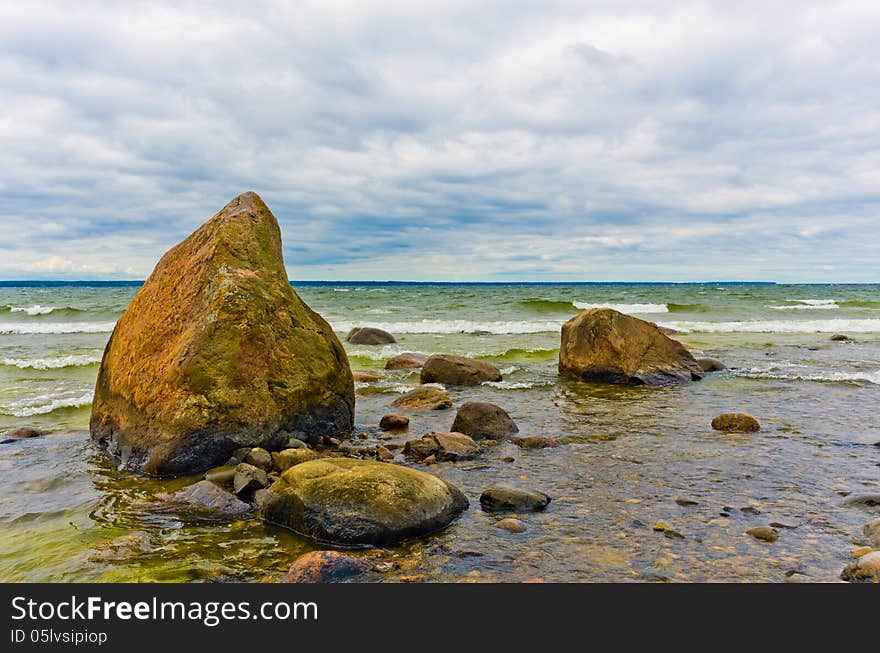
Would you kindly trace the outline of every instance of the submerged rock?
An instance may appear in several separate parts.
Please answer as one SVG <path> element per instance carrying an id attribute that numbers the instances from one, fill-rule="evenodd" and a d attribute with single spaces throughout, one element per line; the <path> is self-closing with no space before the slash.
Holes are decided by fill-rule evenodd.
<path id="1" fill-rule="evenodd" d="M 526 437 L 516 438 L 511 440 L 511 442 L 522 449 L 529 450 L 548 448 L 559 446 L 561 443 L 558 439 L 542 436 L 528 436 Z"/>
<path id="2" fill-rule="evenodd" d="M 875 547 L 880 548 L 880 519 L 875 519 L 862 527 L 862 532 L 871 544 Z"/>
<path id="3" fill-rule="evenodd" d="M 118 321 L 105 350 L 98 376 L 90 423 L 91 437 L 106 446 L 127 468 L 155 475 L 172 475 L 203 471 L 227 460 L 234 449 L 244 446 L 279 447 L 280 434 L 347 434 L 353 426 L 354 386 L 345 351 L 330 326 L 298 297 L 289 284 L 282 255 L 281 236 L 276 219 L 256 193 L 245 193 L 232 201 L 185 240 L 165 254 Z"/>
<path id="4" fill-rule="evenodd" d="M 842 342 L 848 341 L 851 339 L 849 337 L 843 334 L 835 334 L 831 336 L 830 336 L 829 340 L 831 341 Z"/>
<path id="5" fill-rule="evenodd" d="M 371 571 L 370 566 L 364 561 L 348 554 L 336 551 L 314 551 L 305 554 L 296 559 L 288 571 L 287 582 L 292 583 L 332 583 L 349 582 L 358 579 Z"/>
<path id="6" fill-rule="evenodd" d="M 700 358 L 696 360 L 703 372 L 713 372 L 722 371 L 728 368 L 720 361 L 713 358 Z"/>
<path id="7" fill-rule="evenodd" d="M 381 375 L 372 373 L 357 371 L 352 372 L 354 382 L 373 382 L 381 380 L 383 378 Z"/>
<path id="8" fill-rule="evenodd" d="M 380 421 L 380 428 L 385 431 L 401 430 L 407 428 L 410 422 L 409 417 L 399 414 L 391 413 L 393 414 L 388 414 L 382 417 Z"/>
<path id="9" fill-rule="evenodd" d="M 298 465 L 288 470 L 270 487 L 261 510 L 263 518 L 316 540 L 344 546 L 363 545 L 383 546 L 431 533 L 446 526 L 468 507 L 468 501 L 456 487 L 441 479 L 426 473 L 393 464 L 346 458 L 326 458 Z"/>
<path id="10" fill-rule="evenodd" d="M 453 432 L 447 433 L 433 432 L 425 435 L 420 439 L 408 441 L 404 446 L 403 453 L 409 458 L 421 461 L 431 456 L 438 462 L 466 460 L 474 459 L 481 451 L 479 445 L 469 436 L 461 433 Z"/>
<path id="11" fill-rule="evenodd" d="M 746 533 L 752 537 L 758 540 L 771 543 L 777 541 L 779 538 L 779 534 L 777 530 L 768 526 L 759 526 L 747 530 Z"/>
<path id="12" fill-rule="evenodd" d="M 514 533 L 520 533 L 525 532 L 526 528 L 524 524 L 520 520 L 513 518 L 506 518 L 500 520 L 494 524 L 494 527 Z"/>
<path id="13" fill-rule="evenodd" d="M 388 370 L 415 369 L 421 368 L 428 359 L 428 355 L 411 352 L 405 352 L 391 358 L 386 362 L 385 369 Z"/>
<path id="14" fill-rule="evenodd" d="M 750 415 L 741 413 L 725 413 L 713 419 L 711 425 L 714 430 L 729 432 L 755 432 L 760 431 L 760 424 L 757 419 Z"/>
<path id="15" fill-rule="evenodd" d="M 452 431 L 463 433 L 477 439 L 489 438 L 499 439 L 518 432 L 518 426 L 506 411 L 497 405 L 486 402 L 465 402 L 458 410 L 455 418 L 451 427 Z"/>
<path id="16" fill-rule="evenodd" d="M 841 579 L 852 582 L 864 581 L 880 583 L 880 551 L 876 551 L 862 556 L 852 563 L 846 566 L 841 575 Z"/>
<path id="17" fill-rule="evenodd" d="M 393 335 L 381 329 L 369 327 L 352 329 L 346 337 L 346 340 L 352 344 L 361 345 L 383 345 L 397 343 Z"/>
<path id="18" fill-rule="evenodd" d="M 510 511 L 531 512 L 544 510 L 552 499 L 545 493 L 504 484 L 499 484 L 486 489 L 480 497 L 480 502 L 483 509 L 488 512 Z"/>
<path id="19" fill-rule="evenodd" d="M 172 493 L 158 495 L 156 499 L 171 504 L 177 504 L 199 512 L 205 512 L 227 517 L 237 516 L 250 511 L 251 507 L 229 492 L 209 480 L 203 480 Z"/>
<path id="20" fill-rule="evenodd" d="M 448 394 L 441 388 L 433 386 L 421 386 L 407 393 L 396 399 L 391 403 L 391 407 L 409 410 L 440 410 L 452 407 L 452 401 Z"/>
<path id="21" fill-rule="evenodd" d="M 844 501 L 844 504 L 848 506 L 857 507 L 876 512 L 880 512 L 880 494 L 861 494 L 847 497 Z"/>
<path id="22" fill-rule="evenodd" d="M 704 373 L 695 359 L 682 344 L 664 335 L 656 325 L 608 308 L 600 308 L 585 311 L 563 324 L 558 369 L 560 375 L 580 381 L 610 383 L 628 385 L 657 385 L 686 382 L 701 379 Z"/>
<path id="23" fill-rule="evenodd" d="M 440 383 L 446 385 L 473 386 L 485 382 L 494 382 L 503 380 L 500 370 L 490 363 L 461 356 L 447 355 L 432 355 L 425 363 L 421 371 L 421 383 Z"/>
<path id="24" fill-rule="evenodd" d="M 42 429 L 35 427 L 19 427 L 8 431 L 5 435 L 5 437 L 16 439 L 25 439 L 44 436 L 47 433 Z"/>

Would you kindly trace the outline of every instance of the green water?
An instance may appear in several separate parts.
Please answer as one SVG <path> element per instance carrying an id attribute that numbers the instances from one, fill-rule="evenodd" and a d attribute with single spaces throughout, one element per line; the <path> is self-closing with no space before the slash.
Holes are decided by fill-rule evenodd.
<path id="1" fill-rule="evenodd" d="M 473 398 L 503 405 L 518 422 L 522 435 L 549 435 L 564 441 L 561 447 L 525 453 L 508 442 L 490 449 L 476 461 L 432 465 L 429 470 L 457 484 L 470 498 L 471 508 L 445 532 L 392 549 L 357 553 L 371 558 L 387 581 L 520 581 L 537 577 L 549 581 L 833 581 L 850 558 L 862 524 L 877 515 L 843 504 L 843 493 L 880 492 L 880 422 L 880 286 L 606 284 L 602 285 L 484 285 L 294 284 L 301 296 L 342 334 L 354 326 L 379 326 L 397 335 L 398 344 L 382 347 L 346 346 L 354 369 L 381 370 L 387 358 L 403 351 L 464 354 L 495 361 L 505 374 L 503 382 L 449 391 L 456 405 Z M 151 497 L 194 479 L 147 480 L 123 474 L 87 441 L 89 406 L 99 359 L 114 322 L 137 288 L 133 287 L 0 287 L 0 432 L 26 424 L 50 430 L 47 437 L 0 445 L 0 580 L 67 581 L 273 580 L 279 578 L 296 556 L 314 546 L 296 535 L 249 520 L 230 523 L 200 521 L 161 509 Z M 555 373 L 560 324 L 584 307 L 606 304 L 678 330 L 683 343 L 724 361 L 731 369 L 680 388 L 621 388 L 560 382 Z M 504 479 L 544 490 L 555 499 L 545 513 L 520 515 L 528 531 L 516 535 L 492 527 L 497 518 L 478 509 L 482 489 Z M 358 387 L 359 446 L 379 443 L 374 426 L 397 395 L 417 382 L 417 373 L 402 371 Z M 711 417 L 731 409 L 757 415 L 764 429 L 758 434 L 724 436 L 710 430 Z M 448 430 L 455 410 L 414 415 L 407 439 L 431 430 Z M 772 521 L 791 525 L 773 545 L 757 542 L 743 532 Z M 672 541 L 650 527 L 664 520 L 686 538 Z M 851 342 L 829 342 L 831 333 L 849 334 Z M 697 506 L 678 506 L 676 498 L 693 499 Z M 758 516 L 741 512 L 742 507 L 757 508 Z"/>

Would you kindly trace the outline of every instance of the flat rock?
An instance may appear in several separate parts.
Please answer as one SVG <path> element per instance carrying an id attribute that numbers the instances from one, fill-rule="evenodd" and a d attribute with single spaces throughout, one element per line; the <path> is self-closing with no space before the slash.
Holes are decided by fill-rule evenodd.
<path id="1" fill-rule="evenodd" d="M 203 480 L 172 493 L 158 495 L 156 498 L 169 504 L 176 504 L 200 512 L 210 513 L 218 516 L 233 517 L 249 512 L 251 507 L 231 493 L 209 480 Z"/>
<path id="2" fill-rule="evenodd" d="M 386 363 L 385 368 L 387 370 L 416 369 L 421 368 L 428 359 L 428 355 L 411 352 L 406 352 L 390 358 Z"/>
<path id="3" fill-rule="evenodd" d="M 750 415 L 742 413 L 726 413 L 713 418 L 711 425 L 714 430 L 728 432 L 755 432 L 760 431 L 760 424 L 757 419 Z"/>
<path id="4" fill-rule="evenodd" d="M 632 385 L 660 385 L 700 380 L 705 374 L 690 352 L 680 343 L 668 337 L 656 325 L 608 308 L 586 310 L 562 325 L 558 369 L 559 375 L 579 381 Z"/>
<path id="5" fill-rule="evenodd" d="M 747 530 L 746 533 L 752 537 L 758 540 L 771 543 L 777 541 L 779 538 L 779 534 L 777 530 L 768 526 L 759 526 Z"/>
<path id="6" fill-rule="evenodd" d="M 543 510 L 549 505 L 551 499 L 546 493 L 504 484 L 499 484 L 486 489 L 480 497 L 480 502 L 483 509 L 488 512 L 510 511 L 523 512 L 531 512 Z"/>
<path id="7" fill-rule="evenodd" d="M 421 386 L 400 396 L 391 403 L 391 407 L 415 411 L 422 410 L 440 410 L 452 407 L 452 401 L 448 394 L 441 388 L 433 386 Z"/>
<path id="8" fill-rule="evenodd" d="M 382 417 L 379 425 L 382 430 L 387 431 L 401 430 L 407 428 L 410 422 L 410 418 L 405 415 L 393 413 L 392 414 L 388 414 Z"/>
<path id="9" fill-rule="evenodd" d="M 435 461 L 440 462 L 467 460 L 475 458 L 481 451 L 480 446 L 469 436 L 461 433 L 453 432 L 446 433 L 440 432 L 433 432 L 425 435 L 420 439 L 408 441 L 404 446 L 403 452 L 406 457 L 421 461 L 433 455 Z"/>
<path id="10" fill-rule="evenodd" d="M 272 452 L 272 466 L 277 472 L 282 472 L 296 465 L 313 460 L 318 458 L 318 454 L 313 450 L 306 448 L 298 448 L 296 449 L 287 449 L 277 452 Z"/>
<path id="11" fill-rule="evenodd" d="M 396 340 L 393 335 L 381 329 L 370 327 L 352 329 L 345 339 L 352 344 L 361 345 L 377 345 L 394 344 Z"/>
<path id="12" fill-rule="evenodd" d="M 373 382 L 381 380 L 383 378 L 381 375 L 373 373 L 358 371 L 353 371 L 352 373 L 354 382 Z"/>
<path id="13" fill-rule="evenodd" d="M 428 358 L 421 370 L 420 378 L 422 383 L 438 383 L 446 385 L 465 386 L 472 386 L 487 382 L 502 381 L 502 376 L 500 370 L 490 363 L 461 356 L 447 355 L 433 355 Z"/>
<path id="14" fill-rule="evenodd" d="M 5 437 L 16 439 L 25 439 L 44 436 L 46 434 L 44 430 L 36 427 L 19 427 L 8 431 L 5 435 Z"/>
<path id="15" fill-rule="evenodd" d="M 338 583 L 355 581 L 371 572 L 371 567 L 364 561 L 346 553 L 335 551 L 314 551 L 305 554 L 296 559 L 289 569 L 287 576 L 287 583 Z"/>
<path id="16" fill-rule="evenodd" d="M 494 439 L 501 439 L 507 436 L 518 432 L 519 428 L 507 412 L 502 408 L 494 404 L 486 402 L 465 402 L 458 410 L 455 418 L 451 427 L 452 431 L 463 433 L 477 439 L 489 438 Z"/>
<path id="17" fill-rule="evenodd" d="M 348 434 L 353 427 L 354 386 L 345 351 L 329 324 L 307 306 L 290 286 L 283 259 L 280 227 L 269 209 L 255 193 L 239 195 L 185 240 L 166 253 L 120 317 L 106 347 L 98 375 L 90 422 L 91 437 L 121 459 L 124 468 L 152 475 L 176 475 L 201 472 L 226 461 L 233 450 L 245 445 L 276 449 L 289 434 Z"/>
<path id="18" fill-rule="evenodd" d="M 455 486 L 433 475 L 394 464 L 347 458 L 323 458 L 301 464 L 287 470 L 269 489 L 261 511 L 264 519 L 316 540 L 342 546 L 370 545 L 384 546 L 431 533 L 445 527 L 469 506 L 467 499 Z"/>

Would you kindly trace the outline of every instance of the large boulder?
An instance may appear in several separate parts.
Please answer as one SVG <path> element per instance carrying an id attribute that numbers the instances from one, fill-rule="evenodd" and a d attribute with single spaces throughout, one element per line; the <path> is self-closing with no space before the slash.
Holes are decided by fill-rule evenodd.
<path id="1" fill-rule="evenodd" d="M 287 470 L 269 489 L 261 509 L 263 519 L 316 540 L 342 546 L 372 545 L 384 546 L 430 533 L 445 527 L 468 507 L 468 501 L 460 491 L 448 482 L 426 473 L 393 464 L 348 458 L 326 458 L 300 464 Z"/>
<path id="2" fill-rule="evenodd" d="M 502 381 L 502 375 L 498 368 L 490 363 L 460 356 L 438 354 L 430 356 L 422 368 L 420 377 L 421 383 L 438 383 L 446 385 L 471 386 L 487 382 Z"/>
<path id="3" fill-rule="evenodd" d="M 346 337 L 346 340 L 352 344 L 361 345 L 383 345 L 397 342 L 393 335 L 381 329 L 370 327 L 352 329 Z"/>
<path id="4" fill-rule="evenodd" d="M 119 320 L 105 350 L 97 381 L 90 424 L 92 438 L 107 447 L 127 468 L 153 475 L 173 475 L 203 471 L 227 460 L 231 452 L 244 445 L 278 449 L 291 434 L 309 435 L 348 434 L 353 427 L 354 387 L 346 353 L 331 327 L 299 298 L 290 286 L 283 261 L 280 229 L 274 216 L 256 193 L 246 193 L 233 200 L 192 235 L 165 254 Z"/>
<path id="5" fill-rule="evenodd" d="M 501 439 L 507 436 L 518 432 L 519 428 L 507 412 L 502 408 L 494 404 L 486 402 L 465 402 L 458 410 L 455 418 L 451 427 L 451 431 L 463 433 L 476 439 Z"/>
<path id="6" fill-rule="evenodd" d="M 683 345 L 663 334 L 656 325 L 608 308 L 600 308 L 584 311 L 562 325 L 558 370 L 560 375 L 580 381 L 610 383 L 628 385 L 660 385 L 701 379 L 704 373 L 699 364 Z"/>

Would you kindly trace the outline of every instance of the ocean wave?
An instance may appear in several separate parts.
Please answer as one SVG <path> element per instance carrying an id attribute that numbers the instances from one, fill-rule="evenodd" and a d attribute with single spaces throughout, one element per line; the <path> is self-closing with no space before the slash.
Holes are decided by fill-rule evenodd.
<path id="1" fill-rule="evenodd" d="M 700 312 L 708 312 L 712 309 L 710 306 L 703 304 L 684 304 L 668 303 L 667 305 L 668 312 L 672 313 L 683 312 L 689 313 Z"/>
<path id="2" fill-rule="evenodd" d="M 525 382 L 503 381 L 488 381 L 480 383 L 483 386 L 507 390 L 522 390 L 551 385 L 549 382 Z"/>
<path id="3" fill-rule="evenodd" d="M 520 301 L 516 303 L 538 313 L 571 313 L 579 308 L 571 301 L 546 299 L 538 298 L 533 298 Z"/>
<path id="4" fill-rule="evenodd" d="M 43 306 L 38 304 L 30 306 L 21 306 L 7 305 L 0 308 L 0 313 L 6 312 L 11 313 L 24 313 L 30 316 L 38 316 L 47 315 L 53 313 L 66 313 L 70 314 L 83 312 L 81 309 L 70 307 Z"/>
<path id="5" fill-rule="evenodd" d="M 101 362 L 101 356 L 85 355 L 69 355 L 65 356 L 31 359 L 7 358 L 0 359 L 0 365 L 25 369 L 45 370 L 50 369 L 60 369 L 70 367 L 78 367 L 94 365 Z"/>
<path id="6" fill-rule="evenodd" d="M 831 301 L 826 303 L 802 303 L 789 305 L 769 306 L 767 307 L 776 310 L 835 310 L 841 307 L 835 302 Z"/>
<path id="7" fill-rule="evenodd" d="M 60 409 L 77 408 L 91 405 L 93 397 L 92 391 L 87 391 L 77 395 L 69 394 L 64 395 L 54 394 L 26 398 L 0 405 L 0 413 L 16 417 L 27 417 L 50 413 Z"/>
<path id="8" fill-rule="evenodd" d="M 542 333 L 547 332 L 559 332 L 562 322 L 558 320 L 548 321 L 488 321 L 484 322 L 465 320 L 422 320 L 420 321 L 384 323 L 342 322 L 334 324 L 334 329 L 339 333 L 348 333 L 352 328 L 368 326 L 385 330 L 393 334 L 441 334 L 474 333 L 481 332 L 493 335 Z"/>
<path id="9" fill-rule="evenodd" d="M 664 322 L 662 326 L 669 327 L 684 333 L 696 332 L 713 333 L 834 333 L 838 332 L 867 333 L 880 332 L 880 319 L 831 319 L 827 320 L 764 320 L 728 322 Z"/>
<path id="10" fill-rule="evenodd" d="M 837 304 L 839 300 L 831 299 L 791 299 L 786 301 L 793 302 L 813 306 L 817 306 Z"/>
<path id="11" fill-rule="evenodd" d="M 788 371 L 778 366 L 758 367 L 747 369 L 732 369 L 731 372 L 736 376 L 759 379 L 822 382 L 868 383 L 880 386 L 880 369 L 875 372 L 863 371 L 836 372 L 816 373 L 796 371 L 792 370 Z"/>
<path id="12" fill-rule="evenodd" d="M 609 308 L 627 314 L 651 314 L 668 313 L 670 308 L 665 304 L 655 304 L 647 303 L 627 304 L 593 303 L 573 302 L 574 306 L 579 309 L 584 309 Z"/>
<path id="13" fill-rule="evenodd" d="M 58 334 L 81 333 L 107 333 L 112 332 L 115 326 L 115 322 L 80 322 L 62 323 L 0 323 L 0 334 Z"/>

